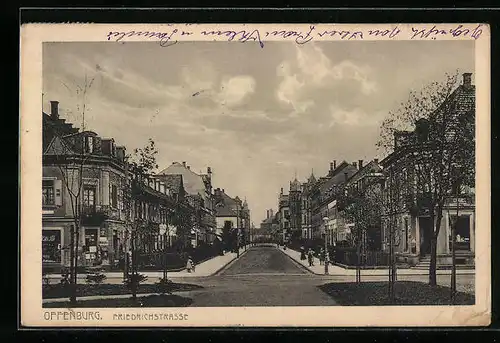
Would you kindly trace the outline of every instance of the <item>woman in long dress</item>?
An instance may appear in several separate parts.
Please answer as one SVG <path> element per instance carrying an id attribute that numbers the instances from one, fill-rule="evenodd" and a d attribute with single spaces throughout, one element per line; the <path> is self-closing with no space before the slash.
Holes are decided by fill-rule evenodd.
<path id="1" fill-rule="evenodd" d="M 190 256 L 187 261 L 186 270 L 187 268 L 188 273 L 192 273 L 191 272 L 193 268 L 193 262 Z"/>

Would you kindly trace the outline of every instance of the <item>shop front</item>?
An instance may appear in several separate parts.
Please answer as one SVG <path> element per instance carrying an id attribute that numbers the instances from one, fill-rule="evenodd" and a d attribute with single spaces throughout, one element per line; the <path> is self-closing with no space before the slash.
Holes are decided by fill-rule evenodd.
<path id="1" fill-rule="evenodd" d="M 120 264 L 126 249 L 125 244 L 125 231 L 123 225 L 117 224 L 103 223 L 103 225 L 99 227 L 83 227 L 82 230 L 83 235 L 81 254 L 82 265 L 87 267 L 94 266 L 100 266 L 104 269 L 109 270 L 107 269 L 117 268 Z"/>
<path id="2" fill-rule="evenodd" d="M 44 268 L 52 268 L 59 269 L 64 262 L 63 256 L 63 252 L 64 236 L 63 238 L 64 228 L 62 227 L 50 227 L 42 229 L 42 264 Z"/>

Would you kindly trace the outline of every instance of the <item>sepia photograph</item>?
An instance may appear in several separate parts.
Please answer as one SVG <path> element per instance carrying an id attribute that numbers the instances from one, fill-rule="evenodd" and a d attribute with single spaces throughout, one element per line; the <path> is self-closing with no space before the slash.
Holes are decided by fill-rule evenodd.
<path id="1" fill-rule="evenodd" d="M 32 91 L 41 107 L 24 115 L 40 124 L 39 146 L 31 146 L 40 170 L 41 199 L 40 212 L 26 214 L 41 223 L 22 230 L 38 240 L 28 254 L 40 269 L 38 291 L 44 320 L 69 320 L 53 309 L 70 309 L 70 320 L 100 320 L 100 312 L 76 312 L 82 308 L 115 309 L 113 320 L 127 319 L 123 308 L 145 309 L 172 308 L 159 318 L 169 322 L 187 320 L 186 308 L 206 308 L 205 317 L 228 308 L 346 308 L 374 307 L 378 312 L 405 306 L 451 308 L 477 305 L 478 254 L 489 253 L 489 220 L 478 220 L 476 191 L 477 177 L 478 87 L 489 93 L 489 85 L 479 85 L 477 39 L 421 39 L 285 40 L 286 34 L 273 31 L 269 41 L 257 42 L 274 28 L 262 25 L 257 39 L 236 42 L 231 39 L 187 39 L 158 43 L 151 31 L 135 40 L 102 35 L 99 39 L 49 40 L 40 42 L 40 89 Z M 40 196 L 36 189 L 29 189 L 30 201 Z M 299 27 L 304 33 L 312 34 L 312 26 Z M 482 113 L 484 123 L 489 121 L 489 113 Z"/>

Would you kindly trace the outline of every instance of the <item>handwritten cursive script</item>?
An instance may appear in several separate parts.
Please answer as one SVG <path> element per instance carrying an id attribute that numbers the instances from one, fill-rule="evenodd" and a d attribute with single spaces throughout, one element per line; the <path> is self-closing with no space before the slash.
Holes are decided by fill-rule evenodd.
<path id="1" fill-rule="evenodd" d="M 249 29 L 235 30 L 229 29 L 223 30 L 219 29 L 215 30 L 206 29 L 206 25 L 199 26 L 192 24 L 183 25 L 169 24 L 169 28 L 166 32 L 144 31 L 112 31 L 107 33 L 107 41 L 124 42 L 127 38 L 138 37 L 157 40 L 162 47 L 172 46 L 178 42 L 179 37 L 195 35 L 211 38 L 215 41 L 225 40 L 230 42 L 234 41 L 244 43 L 249 41 L 258 43 L 260 47 L 264 48 L 264 38 L 274 41 L 291 40 L 300 45 L 308 43 L 314 40 L 359 40 L 379 38 L 394 39 L 399 36 L 412 40 L 435 40 L 439 37 L 454 38 L 471 38 L 475 40 L 479 38 L 483 32 L 483 24 L 467 27 L 458 23 L 448 27 L 441 25 L 424 26 L 396 25 L 374 29 L 369 28 L 356 30 L 342 29 L 343 25 L 321 25 L 322 29 L 318 29 L 317 25 L 311 25 L 305 30 L 281 30 Z M 195 30 L 200 26 L 200 31 Z"/>

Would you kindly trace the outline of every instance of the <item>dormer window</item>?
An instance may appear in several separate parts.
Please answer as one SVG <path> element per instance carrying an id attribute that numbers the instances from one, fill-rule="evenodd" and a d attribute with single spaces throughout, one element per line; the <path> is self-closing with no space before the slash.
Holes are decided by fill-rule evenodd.
<path id="1" fill-rule="evenodd" d="M 86 136 L 85 139 L 85 153 L 89 153 L 89 154 L 93 153 L 94 149 L 94 141 L 92 136 Z"/>

